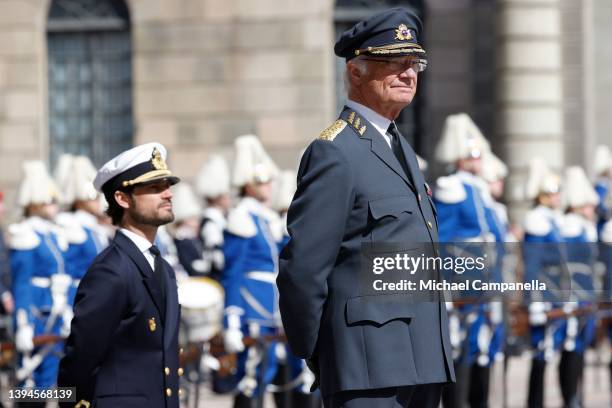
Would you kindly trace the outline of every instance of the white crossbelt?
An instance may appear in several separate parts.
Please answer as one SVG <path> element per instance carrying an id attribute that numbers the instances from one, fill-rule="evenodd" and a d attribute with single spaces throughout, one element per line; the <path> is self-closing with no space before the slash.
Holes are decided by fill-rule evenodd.
<path id="1" fill-rule="evenodd" d="M 261 281 L 274 284 L 276 280 L 277 276 L 277 274 L 273 272 L 267 271 L 269 272 L 263 271 L 251 271 L 246 274 L 246 277 L 250 279 Z"/>
<path id="2" fill-rule="evenodd" d="M 41 288 L 49 288 L 51 285 L 51 279 L 46 277 L 32 277 L 30 281 L 30 283 L 34 286 Z M 80 279 L 76 279 L 72 281 L 72 286 L 76 287 L 80 284 Z"/>

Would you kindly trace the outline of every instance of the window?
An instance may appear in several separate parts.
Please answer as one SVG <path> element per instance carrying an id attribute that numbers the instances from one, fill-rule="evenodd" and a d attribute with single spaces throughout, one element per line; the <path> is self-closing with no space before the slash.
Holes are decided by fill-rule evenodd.
<path id="1" fill-rule="evenodd" d="M 48 65 L 50 162 L 53 167 L 61 153 L 81 154 L 90 157 L 96 166 L 101 164 L 132 145 L 133 126 L 132 113 L 132 75 L 130 26 L 128 9 L 122 0 L 53 0 L 49 10 L 47 30 L 48 50 Z"/>
<path id="2" fill-rule="evenodd" d="M 351 27 L 356 23 L 380 11 L 397 6 L 404 6 L 413 8 L 424 21 L 424 0 L 337 0 L 334 17 L 335 27 L 335 39 L 339 38 L 340 34 Z M 420 137 L 423 133 L 422 129 L 421 112 L 424 105 L 424 75 L 419 75 L 418 91 L 412 103 L 404 109 L 396 122 L 401 133 L 408 140 L 418 153 L 421 149 L 421 141 Z M 344 82 L 345 60 L 341 58 L 335 58 L 335 74 L 336 110 L 340 112 L 346 101 L 346 91 Z M 422 32 L 419 41 L 423 43 L 423 34 Z"/>

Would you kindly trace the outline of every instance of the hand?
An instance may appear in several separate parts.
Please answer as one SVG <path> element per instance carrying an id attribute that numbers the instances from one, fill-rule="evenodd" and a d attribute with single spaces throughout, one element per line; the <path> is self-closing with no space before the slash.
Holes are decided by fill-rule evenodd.
<path id="1" fill-rule="evenodd" d="M 231 354 L 234 353 L 238 353 L 244 351 L 245 347 L 243 341 L 243 334 L 240 329 L 236 329 L 230 328 L 225 331 L 224 336 L 224 347 L 226 352 Z"/>
<path id="2" fill-rule="evenodd" d="M 60 330 L 60 335 L 65 338 L 69 336 L 71 329 L 71 322 L 74 316 L 73 311 L 69 308 L 64 311 L 62 318 L 63 322 L 62 321 L 62 326 Z"/>
<path id="3" fill-rule="evenodd" d="M 18 351 L 23 352 L 29 352 L 33 350 L 34 346 L 33 342 L 34 332 L 32 325 L 23 325 L 18 328 L 16 333 L 15 340 L 15 344 Z"/>
<path id="4" fill-rule="evenodd" d="M 14 300 L 10 292 L 6 290 L 0 297 L 2 301 L 2 305 L 6 314 L 11 315 L 14 311 Z"/>

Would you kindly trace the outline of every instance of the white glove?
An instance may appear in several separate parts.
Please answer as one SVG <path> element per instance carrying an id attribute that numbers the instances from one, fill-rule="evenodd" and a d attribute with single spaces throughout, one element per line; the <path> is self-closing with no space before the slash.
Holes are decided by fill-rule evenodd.
<path id="1" fill-rule="evenodd" d="M 241 330 L 241 318 L 240 314 L 233 312 L 229 312 L 227 315 L 227 319 L 228 327 L 224 333 L 224 347 L 227 353 L 238 353 L 244 351 L 245 347 L 243 341 L 243 334 Z"/>
<path id="2" fill-rule="evenodd" d="M 17 330 L 15 336 L 15 342 L 17 350 L 21 352 L 29 352 L 33 350 L 34 346 L 33 342 L 34 332 L 33 326 L 28 323 L 27 314 L 24 309 L 20 309 L 17 313 Z"/>
<path id="3" fill-rule="evenodd" d="M 243 334 L 241 329 L 230 328 L 225 331 L 224 336 L 224 347 L 226 352 L 231 354 L 234 353 L 238 353 L 244 351 L 245 347 L 243 341 Z"/>
<path id="4" fill-rule="evenodd" d="M 60 335 L 65 338 L 69 336 L 71 329 L 71 322 L 74 316 L 74 315 L 73 311 L 69 308 L 67 308 L 64 312 L 62 318 L 62 326 L 60 330 Z"/>
<path id="5" fill-rule="evenodd" d="M 548 308 L 546 303 L 542 302 L 533 302 L 528 306 L 529 312 L 529 321 L 530 325 L 535 326 L 539 326 L 544 325 L 547 321 L 547 317 L 546 312 Z"/>

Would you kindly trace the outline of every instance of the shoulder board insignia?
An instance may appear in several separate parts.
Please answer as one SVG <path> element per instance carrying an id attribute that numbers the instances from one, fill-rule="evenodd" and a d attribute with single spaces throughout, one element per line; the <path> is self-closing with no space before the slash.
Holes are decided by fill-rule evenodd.
<path id="1" fill-rule="evenodd" d="M 347 123 L 344 120 L 340 119 L 334 122 L 331 126 L 321 132 L 319 138 L 322 140 L 333 141 L 340 132 L 346 127 Z"/>
<path id="2" fill-rule="evenodd" d="M 351 124 L 353 124 L 353 122 L 355 118 L 356 115 L 354 111 L 352 111 L 349 115 L 347 121 Z"/>

